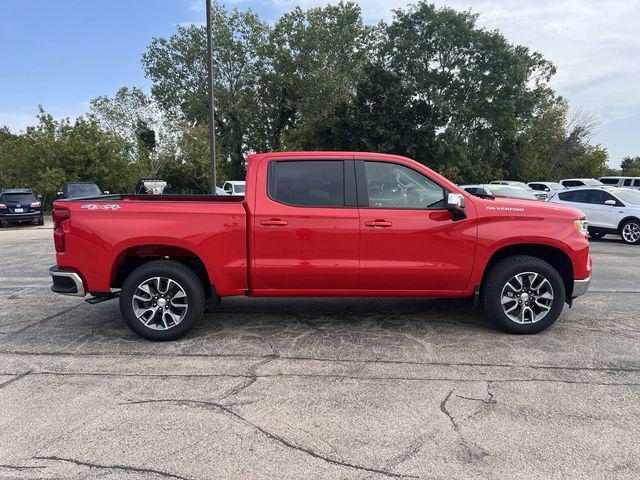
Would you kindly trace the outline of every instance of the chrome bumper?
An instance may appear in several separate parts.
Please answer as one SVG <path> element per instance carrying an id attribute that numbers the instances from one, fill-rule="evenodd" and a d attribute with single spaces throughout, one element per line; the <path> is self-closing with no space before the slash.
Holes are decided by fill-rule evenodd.
<path id="1" fill-rule="evenodd" d="M 571 294 L 572 299 L 584 295 L 588 289 L 590 284 L 591 278 L 592 277 L 588 277 L 588 278 L 580 280 L 574 280 L 572 295 Z"/>
<path id="2" fill-rule="evenodd" d="M 56 266 L 49 268 L 49 272 L 52 277 L 53 283 L 51 290 L 56 293 L 63 295 L 72 296 L 84 297 L 86 293 L 82 279 L 78 274 L 72 271 L 63 270 Z"/>

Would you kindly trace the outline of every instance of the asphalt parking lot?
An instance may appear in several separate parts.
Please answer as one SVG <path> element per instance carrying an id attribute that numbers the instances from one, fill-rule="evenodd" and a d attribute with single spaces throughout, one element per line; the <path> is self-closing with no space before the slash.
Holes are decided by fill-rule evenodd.
<path id="1" fill-rule="evenodd" d="M 640 247 L 625 246 L 613 236 L 593 243 L 594 277 L 590 292 L 564 313 L 552 329 L 535 336 L 510 336 L 489 328 L 480 312 L 462 302 L 413 299 L 227 299 L 183 341 L 159 344 L 138 339 L 121 321 L 116 301 L 94 305 L 50 293 L 47 269 L 55 260 L 49 227 L 0 230 L 0 463 L 0 478 L 39 479 L 131 478 L 216 479 L 257 478 L 280 479 L 484 478 L 491 479 L 640 478 L 640 343 L 639 308 Z"/>

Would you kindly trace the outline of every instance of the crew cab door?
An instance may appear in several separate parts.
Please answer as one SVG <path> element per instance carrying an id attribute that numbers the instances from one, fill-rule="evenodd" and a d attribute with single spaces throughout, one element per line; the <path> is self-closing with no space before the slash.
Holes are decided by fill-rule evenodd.
<path id="1" fill-rule="evenodd" d="M 358 195 L 360 209 L 361 255 L 361 288 L 399 294 L 415 292 L 440 292 L 444 295 L 465 290 L 473 268 L 477 237 L 476 214 L 471 204 L 467 209 L 467 218 L 454 220 L 451 213 L 445 207 L 446 190 L 426 175 L 405 165 L 386 161 L 360 161 L 356 160 Z"/>
<path id="2" fill-rule="evenodd" d="M 601 190 L 590 190 L 589 199 L 590 203 L 589 212 L 587 216 L 590 224 L 612 229 L 616 229 L 623 213 L 622 209 L 625 205 L 608 192 Z M 611 204 L 605 204 L 608 200 Z"/>
<path id="3" fill-rule="evenodd" d="M 329 158 L 290 158 L 263 160 L 258 168 L 255 207 L 253 218 L 253 265 L 252 288 L 255 294 L 328 294 L 357 288 L 359 271 L 359 217 L 355 187 L 354 163 L 352 158 L 326 156 Z"/>

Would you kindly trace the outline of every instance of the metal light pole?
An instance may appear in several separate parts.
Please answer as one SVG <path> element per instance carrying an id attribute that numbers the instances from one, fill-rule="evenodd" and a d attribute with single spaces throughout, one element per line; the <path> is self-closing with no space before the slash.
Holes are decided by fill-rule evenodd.
<path id="1" fill-rule="evenodd" d="M 207 58 L 208 80 L 209 114 L 209 133 L 210 155 L 211 192 L 212 195 L 217 195 L 216 184 L 216 148 L 215 125 L 215 103 L 213 87 L 213 68 L 212 35 L 211 12 L 211 0 L 206 0 L 207 44 Z"/>

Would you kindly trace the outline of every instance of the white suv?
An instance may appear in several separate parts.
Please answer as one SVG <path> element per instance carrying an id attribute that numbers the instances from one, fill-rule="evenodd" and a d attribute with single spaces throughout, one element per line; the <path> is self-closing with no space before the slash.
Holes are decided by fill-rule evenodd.
<path id="1" fill-rule="evenodd" d="M 604 187 L 593 186 L 595 187 L 580 187 L 554 193 L 549 200 L 551 202 L 567 204 L 578 208 L 584 212 L 587 217 L 590 237 L 600 238 L 607 234 L 620 234 L 625 243 L 635 245 L 640 243 L 640 191 L 628 188 Z"/>
<path id="2" fill-rule="evenodd" d="M 605 185 L 601 181 L 591 178 L 573 178 L 569 179 L 563 179 L 558 182 L 565 188 L 572 188 L 586 186 L 600 186 Z"/>

